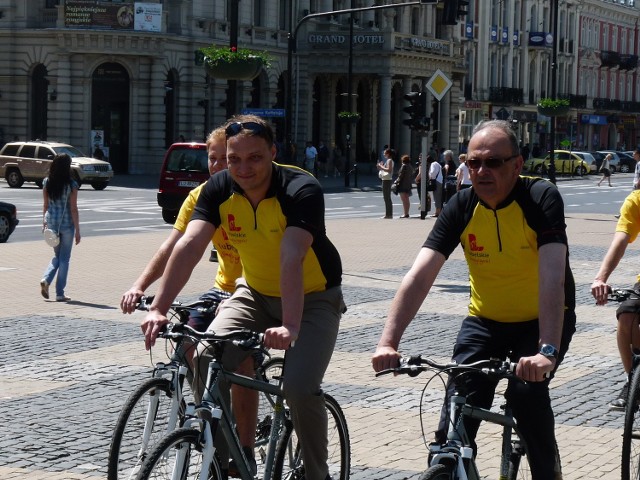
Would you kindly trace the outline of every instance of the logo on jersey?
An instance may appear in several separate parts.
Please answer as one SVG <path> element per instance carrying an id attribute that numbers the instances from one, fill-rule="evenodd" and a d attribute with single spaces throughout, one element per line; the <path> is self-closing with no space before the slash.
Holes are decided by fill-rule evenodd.
<path id="1" fill-rule="evenodd" d="M 470 233 L 468 236 L 469 243 L 469 247 L 472 252 L 480 252 L 484 250 L 484 246 L 478 245 L 477 240 L 475 235 Z"/>
<path id="2" fill-rule="evenodd" d="M 235 219 L 234 215 L 230 214 L 228 214 L 228 223 L 230 232 L 237 232 L 241 231 L 241 227 L 237 227 L 235 224 Z"/>

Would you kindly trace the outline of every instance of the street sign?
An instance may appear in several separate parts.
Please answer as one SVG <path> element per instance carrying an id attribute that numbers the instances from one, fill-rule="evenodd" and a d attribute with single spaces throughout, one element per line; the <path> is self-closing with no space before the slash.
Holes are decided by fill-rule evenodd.
<path id="1" fill-rule="evenodd" d="M 285 109 L 271 109 L 249 108 L 245 108 L 241 110 L 241 113 L 245 115 L 248 114 L 256 115 L 256 116 L 268 118 L 276 118 L 276 117 L 280 118 L 285 117 Z"/>
<path id="2" fill-rule="evenodd" d="M 426 87 L 433 95 L 438 101 L 442 100 L 445 94 L 448 92 L 452 85 L 452 82 L 439 68 L 431 77 L 427 83 Z"/>

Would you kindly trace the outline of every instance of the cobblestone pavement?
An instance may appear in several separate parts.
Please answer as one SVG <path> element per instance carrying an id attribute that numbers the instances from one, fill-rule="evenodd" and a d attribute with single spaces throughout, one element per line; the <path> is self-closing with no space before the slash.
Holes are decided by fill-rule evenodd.
<path id="1" fill-rule="evenodd" d="M 51 252 L 44 242 L 4 244 L 0 272 L 4 295 L 0 315 L 0 337 L 5 354 L 0 361 L 0 407 L 4 415 L 0 430 L 0 479 L 92 479 L 105 477 L 107 452 L 114 423 L 127 394 L 149 374 L 150 359 L 143 346 L 138 325 L 142 315 L 122 316 L 117 307 L 120 296 L 130 285 L 167 233 L 154 232 L 86 239 L 74 248 L 67 294 L 74 299 L 68 305 L 41 299 L 38 284 Z M 330 221 L 327 230 L 342 254 L 344 265 L 344 290 L 349 310 L 344 316 L 334 356 L 325 380 L 325 389 L 338 399 L 347 417 L 352 443 L 352 479 L 389 479 L 416 478 L 427 462 L 421 424 L 428 436 L 433 431 L 443 397 L 441 386 L 425 377 L 374 377 L 370 362 L 391 299 L 433 223 L 434 219 L 394 221 L 362 219 Z M 572 263 L 578 294 L 578 328 L 569 353 L 551 386 L 565 479 L 619 479 L 622 413 L 608 411 L 608 403 L 621 388 L 622 372 L 615 344 L 615 307 L 594 307 L 588 288 L 613 233 L 615 218 L 602 216 L 568 218 Z M 449 356 L 459 323 L 466 310 L 468 291 L 466 266 L 458 250 L 446 264 L 432 292 L 403 338 L 402 350 L 407 353 L 424 353 L 444 360 Z M 479 435 L 481 472 L 495 478 L 501 432 L 485 425 Z M 208 288 L 215 266 L 203 259 L 182 294 L 184 299 Z M 633 244 L 611 281 L 623 287 L 633 282 L 639 253 Z M 153 362 L 163 357 L 164 348 L 155 348 Z"/>

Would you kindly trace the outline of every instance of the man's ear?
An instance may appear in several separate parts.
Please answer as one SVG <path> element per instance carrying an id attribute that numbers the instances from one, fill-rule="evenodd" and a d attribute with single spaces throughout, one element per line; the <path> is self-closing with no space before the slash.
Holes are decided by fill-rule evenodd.
<path id="1" fill-rule="evenodd" d="M 277 154 L 277 148 L 275 144 L 273 144 L 271 148 L 272 160 L 273 162 L 276 158 Z"/>

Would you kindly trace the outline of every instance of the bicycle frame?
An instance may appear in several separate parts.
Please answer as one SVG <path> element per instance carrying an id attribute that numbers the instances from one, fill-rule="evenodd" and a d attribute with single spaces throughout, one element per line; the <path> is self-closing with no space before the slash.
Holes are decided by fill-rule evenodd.
<path id="1" fill-rule="evenodd" d="M 475 463 L 473 449 L 467 445 L 471 444 L 463 422 L 464 417 L 485 421 L 503 426 L 502 449 L 499 480 L 508 478 L 509 468 L 509 458 L 512 451 L 512 434 L 514 430 L 522 444 L 521 436 L 518 431 L 516 423 L 511 413 L 511 409 L 507 404 L 504 408 L 506 413 L 500 414 L 483 408 L 467 405 L 465 396 L 456 391 L 451 397 L 450 404 L 447 437 L 448 443 L 451 447 L 437 445 L 430 448 L 431 453 L 433 454 L 430 466 L 440 463 L 444 460 L 456 464 L 457 473 L 459 480 L 480 480 L 480 475 Z"/>
<path id="2" fill-rule="evenodd" d="M 198 406 L 190 405 L 187 410 L 187 419 L 183 426 L 197 429 L 203 434 L 203 457 L 201 479 L 206 480 L 215 451 L 214 442 L 219 427 L 228 446 L 230 457 L 235 460 L 241 479 L 254 479 L 249 469 L 247 459 L 244 454 L 238 437 L 234 427 L 235 421 L 229 405 L 219 386 L 219 382 L 221 375 L 226 382 L 276 396 L 275 411 L 270 433 L 264 471 L 264 480 L 269 480 L 274 462 L 276 446 L 280 430 L 285 418 L 284 395 L 280 384 L 275 385 L 227 371 L 222 366 L 219 361 L 214 359 L 210 363 L 208 368 L 207 381 L 202 403 Z M 182 468 L 181 462 L 176 462 L 176 467 Z"/>

